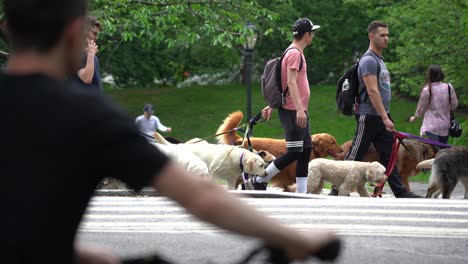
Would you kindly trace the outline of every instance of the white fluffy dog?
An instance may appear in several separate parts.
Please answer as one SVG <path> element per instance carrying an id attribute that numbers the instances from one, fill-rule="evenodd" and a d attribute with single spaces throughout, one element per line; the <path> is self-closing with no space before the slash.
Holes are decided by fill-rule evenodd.
<path id="1" fill-rule="evenodd" d="M 192 173 L 203 178 L 211 179 L 211 176 L 208 170 L 206 163 L 199 158 L 193 153 L 182 148 L 180 148 L 178 144 L 166 144 L 168 145 L 157 143 L 151 143 L 155 146 L 160 150 L 167 155 L 172 158 L 187 171 Z"/>
<path id="2" fill-rule="evenodd" d="M 191 152 L 200 158 L 207 165 L 209 173 L 213 176 L 227 180 L 228 189 L 234 189 L 235 187 L 236 178 L 244 172 L 255 175 L 263 175 L 265 172 L 265 162 L 262 157 L 257 154 L 253 153 L 248 150 L 238 146 L 234 146 L 219 144 L 213 144 L 204 142 L 189 144 L 177 144 L 177 147 L 186 151 Z M 167 142 L 159 133 L 155 132 L 154 134 L 156 142 L 167 145 L 172 143 Z"/>
<path id="3" fill-rule="evenodd" d="M 341 161 L 332 160 L 323 158 L 318 158 L 310 161 L 308 171 L 308 184 L 307 189 L 308 193 L 320 194 L 325 180 L 339 187 L 339 196 L 348 196 L 353 189 L 355 189 L 361 197 L 368 197 L 370 196 L 365 187 L 365 182 L 384 182 L 387 178 L 385 174 L 386 168 L 378 162 Z"/>

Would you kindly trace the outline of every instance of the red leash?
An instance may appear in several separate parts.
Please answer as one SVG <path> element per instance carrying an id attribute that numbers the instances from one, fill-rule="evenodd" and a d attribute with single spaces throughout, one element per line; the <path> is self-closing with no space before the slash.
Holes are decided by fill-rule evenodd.
<path id="1" fill-rule="evenodd" d="M 389 162 L 387 166 L 385 174 L 387 175 L 387 179 L 393 170 L 397 160 L 399 147 L 400 147 L 400 140 L 401 140 L 407 137 L 406 136 L 394 130 L 393 133 L 394 137 L 394 141 L 392 147 L 392 151 L 391 153 Z M 372 197 L 382 197 L 382 191 L 386 182 L 387 181 L 385 181 L 381 183 L 377 183 L 373 193 L 372 192 Z"/>

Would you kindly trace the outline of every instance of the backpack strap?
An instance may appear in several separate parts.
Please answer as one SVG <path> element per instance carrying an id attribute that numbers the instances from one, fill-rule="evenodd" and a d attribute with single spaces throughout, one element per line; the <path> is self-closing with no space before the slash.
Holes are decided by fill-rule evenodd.
<path id="1" fill-rule="evenodd" d="M 303 66 L 303 62 L 302 53 L 298 48 L 294 47 L 291 47 L 286 49 L 281 57 L 281 63 L 283 59 L 287 52 L 292 49 L 297 49 L 300 53 L 300 57 L 299 72 L 302 70 Z"/>
<path id="2" fill-rule="evenodd" d="M 451 110 L 451 91 L 450 87 L 451 89 L 450 84 L 447 83 L 448 88 L 449 100 L 449 106 Z"/>
<path id="3" fill-rule="evenodd" d="M 283 59 L 287 52 L 292 49 L 297 49 L 300 53 L 300 57 L 299 72 L 302 70 L 303 66 L 303 62 L 302 53 L 298 48 L 294 47 L 290 47 L 286 49 L 282 55 L 279 62 L 281 67 Z M 287 86 L 284 92 L 282 92 L 283 97 L 285 98 L 287 93 L 288 93 L 289 89 Z M 281 80 L 279 80 L 280 85 L 281 84 Z"/>
<path id="4" fill-rule="evenodd" d="M 380 74 L 380 70 L 381 70 L 380 64 L 377 58 L 374 58 L 376 57 L 370 54 L 366 53 L 358 60 L 358 65 L 362 58 L 366 56 L 370 56 L 373 57 L 377 64 L 377 86 L 378 84 L 378 78 Z M 359 101 L 362 94 L 365 93 L 364 103 L 368 101 L 368 94 L 364 83 L 364 89 L 362 89 L 359 93 L 358 97 L 358 101 Z"/>

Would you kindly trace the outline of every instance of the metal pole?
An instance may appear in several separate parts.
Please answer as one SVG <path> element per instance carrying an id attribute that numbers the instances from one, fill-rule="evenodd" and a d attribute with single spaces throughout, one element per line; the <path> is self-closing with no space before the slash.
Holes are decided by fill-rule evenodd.
<path id="1" fill-rule="evenodd" d="M 246 112 L 247 116 L 247 122 L 250 121 L 251 117 L 251 78 L 252 58 L 252 50 L 246 48 L 245 53 L 245 60 L 246 80 L 246 85 L 247 91 L 246 89 L 247 100 L 246 104 L 247 110 Z"/>

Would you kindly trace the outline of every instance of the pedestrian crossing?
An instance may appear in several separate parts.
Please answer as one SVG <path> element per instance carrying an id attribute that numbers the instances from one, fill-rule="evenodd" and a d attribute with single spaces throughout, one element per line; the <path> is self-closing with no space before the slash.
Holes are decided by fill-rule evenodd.
<path id="1" fill-rule="evenodd" d="M 457 238 L 468 238 L 468 202 L 464 200 L 402 199 L 360 198 L 350 197 L 330 197 L 326 199 L 272 198 L 243 198 L 243 200 L 269 216 L 274 218 L 295 229 L 319 229 L 334 230 L 343 235 L 364 236 Z M 119 233 L 214 233 L 225 232 L 212 225 L 201 222 L 190 215 L 182 208 L 172 201 L 162 197 L 94 197 L 90 202 L 89 206 L 80 226 L 80 232 Z"/>

